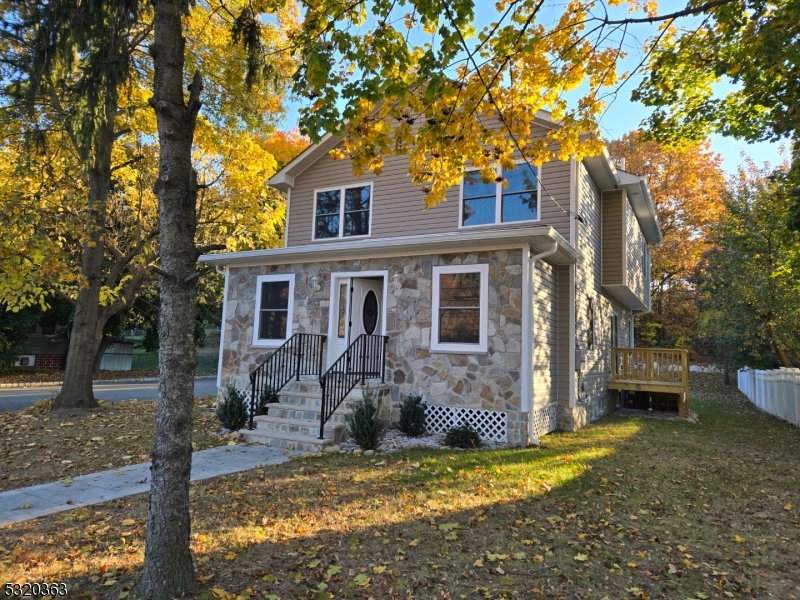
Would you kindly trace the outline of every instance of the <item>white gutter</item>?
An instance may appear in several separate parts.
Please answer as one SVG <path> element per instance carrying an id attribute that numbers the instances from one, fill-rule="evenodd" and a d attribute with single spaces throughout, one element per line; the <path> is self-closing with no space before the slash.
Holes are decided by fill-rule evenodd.
<path id="1" fill-rule="evenodd" d="M 530 391 L 529 402 L 528 435 L 528 445 L 541 445 L 541 441 L 534 435 L 534 413 L 535 351 L 536 344 L 535 339 L 535 304 L 536 300 L 535 289 L 535 269 L 537 261 L 553 255 L 558 251 L 559 244 L 556 240 L 549 249 L 533 256 L 529 256 L 528 265 L 528 293 L 529 301 L 526 309 L 528 313 L 528 321 L 530 324 L 530 352 L 529 387 Z"/>

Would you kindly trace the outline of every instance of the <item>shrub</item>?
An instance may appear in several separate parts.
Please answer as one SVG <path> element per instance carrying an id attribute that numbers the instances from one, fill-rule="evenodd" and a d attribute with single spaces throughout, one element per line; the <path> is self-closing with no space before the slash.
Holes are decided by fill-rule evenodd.
<path id="1" fill-rule="evenodd" d="M 216 409 L 216 415 L 222 426 L 231 431 L 236 431 L 242 428 L 248 420 L 248 408 L 245 393 L 230 386 L 228 388 L 227 398 L 219 402 Z"/>
<path id="2" fill-rule="evenodd" d="M 425 417 L 426 404 L 423 403 L 422 396 L 416 395 L 410 395 L 403 402 L 400 409 L 400 416 L 397 429 L 409 436 L 414 437 L 424 434 L 426 430 Z"/>
<path id="3" fill-rule="evenodd" d="M 476 448 L 482 446 L 482 441 L 479 433 L 470 425 L 465 421 L 459 425 L 452 428 L 447 431 L 445 439 L 445 444 L 451 447 L 462 448 Z"/>
<path id="4" fill-rule="evenodd" d="M 377 450 L 385 433 L 385 428 L 378 418 L 379 408 L 374 399 L 374 393 L 366 386 L 362 391 L 363 399 L 354 406 L 352 415 L 347 415 L 346 419 L 349 436 L 353 438 L 360 447 L 366 450 Z"/>

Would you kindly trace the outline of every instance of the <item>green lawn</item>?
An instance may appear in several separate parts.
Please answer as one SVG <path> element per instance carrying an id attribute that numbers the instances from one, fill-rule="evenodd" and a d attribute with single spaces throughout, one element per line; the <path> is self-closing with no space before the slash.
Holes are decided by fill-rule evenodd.
<path id="1" fill-rule="evenodd" d="M 800 470 L 800 431 L 755 410 L 741 395 L 721 386 L 716 375 L 693 376 L 690 407 L 699 414 L 700 424 L 612 416 L 576 433 L 556 433 L 545 437 L 545 448 L 468 451 L 430 450 L 363 458 L 336 455 L 298 460 L 279 466 L 193 485 L 193 543 L 199 579 L 197 598 L 396 598 L 665 598 L 800 598 L 800 527 L 798 481 Z M 0 561 L 4 561 L 10 581 L 66 581 L 89 596 L 118 599 L 136 581 L 142 560 L 146 497 L 138 497 L 0 529 Z"/>

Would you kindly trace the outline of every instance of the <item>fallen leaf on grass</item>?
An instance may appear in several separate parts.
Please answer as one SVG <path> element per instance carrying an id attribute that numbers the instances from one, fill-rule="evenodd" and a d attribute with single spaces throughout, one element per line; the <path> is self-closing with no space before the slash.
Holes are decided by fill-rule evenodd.
<path id="1" fill-rule="evenodd" d="M 578 554 L 573 557 L 575 561 L 583 562 L 588 560 L 588 556 L 585 554 Z"/>
<path id="2" fill-rule="evenodd" d="M 793 507 L 794 506 L 790 503 L 788 503 L 784 506 L 784 510 L 789 511 L 791 511 Z"/>
<path id="3" fill-rule="evenodd" d="M 235 553 L 231 552 L 225 555 L 225 560 L 230 561 L 234 560 L 235 559 L 237 555 Z"/>
<path id="4" fill-rule="evenodd" d="M 132 526 L 136 523 L 134 519 L 127 518 L 129 519 L 123 519 L 120 523 L 124 526 Z"/>

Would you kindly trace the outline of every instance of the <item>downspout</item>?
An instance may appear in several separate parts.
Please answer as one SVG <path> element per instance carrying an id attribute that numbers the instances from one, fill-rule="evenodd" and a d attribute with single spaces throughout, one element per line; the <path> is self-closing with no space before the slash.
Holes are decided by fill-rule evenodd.
<path id="1" fill-rule="evenodd" d="M 219 394 L 219 389 L 221 386 L 221 376 L 223 364 L 224 337 L 226 321 L 226 311 L 228 287 L 228 268 L 221 270 L 219 265 L 215 265 L 215 269 L 218 274 L 224 275 L 224 286 L 220 333 L 220 340 L 217 375 L 216 382 L 217 390 L 217 394 Z"/>
<path id="2" fill-rule="evenodd" d="M 530 364 L 529 375 L 530 379 L 529 384 L 530 394 L 528 428 L 528 445 L 541 445 L 541 441 L 534 435 L 534 413 L 535 351 L 536 344 L 535 335 L 535 269 L 537 261 L 553 255 L 558 249 L 559 245 L 556 240 L 550 249 L 535 255 L 529 257 L 528 266 L 528 294 L 529 302 L 527 307 L 528 315 L 528 321 L 530 325 Z"/>

